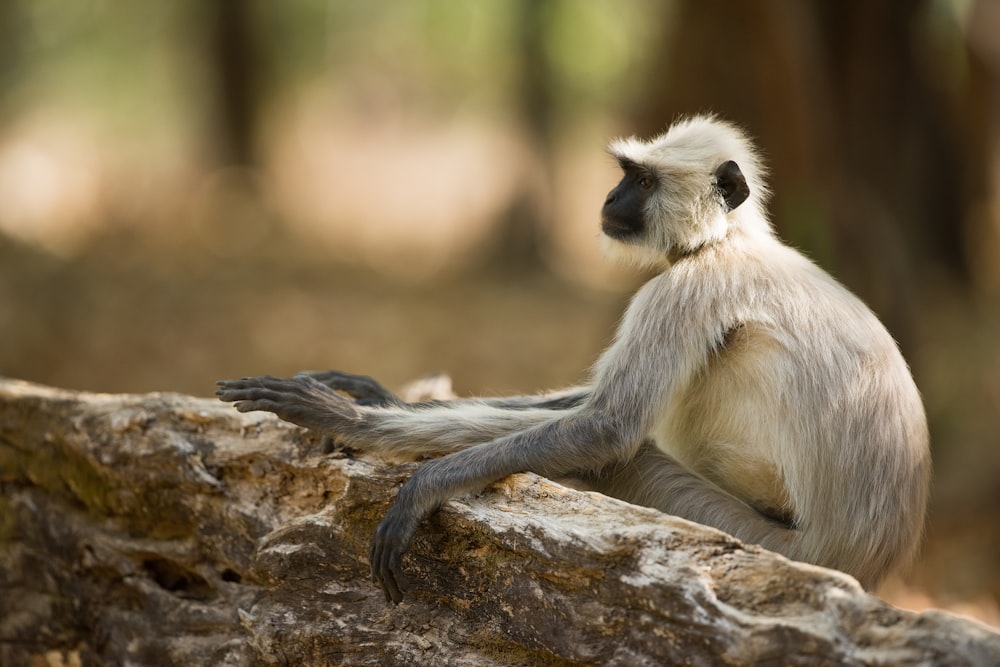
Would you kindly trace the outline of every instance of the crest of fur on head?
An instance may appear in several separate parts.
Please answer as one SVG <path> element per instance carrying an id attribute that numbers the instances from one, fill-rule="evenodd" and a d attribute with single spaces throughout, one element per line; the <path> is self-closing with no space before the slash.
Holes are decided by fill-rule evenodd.
<path id="1" fill-rule="evenodd" d="M 605 249 L 615 259 L 642 266 L 666 264 L 727 237 L 735 229 L 772 234 L 765 207 L 769 192 L 764 178 L 766 170 L 754 145 L 740 128 L 713 115 L 699 115 L 677 121 L 664 133 L 647 141 L 633 137 L 615 140 L 609 145 L 609 152 L 617 159 L 625 174 L 621 183 L 609 195 L 602 213 Z M 639 174 L 632 179 L 646 190 L 630 199 L 636 210 L 609 222 L 609 208 L 621 209 L 623 200 L 629 193 L 623 190 L 631 174 Z"/>

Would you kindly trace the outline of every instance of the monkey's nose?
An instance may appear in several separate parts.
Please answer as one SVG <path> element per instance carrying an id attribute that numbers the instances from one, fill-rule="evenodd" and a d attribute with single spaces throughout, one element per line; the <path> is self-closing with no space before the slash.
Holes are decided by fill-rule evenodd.
<path id="1" fill-rule="evenodd" d="M 616 199 L 616 196 L 614 192 L 612 192 L 608 194 L 604 203 L 605 206 L 612 204 Z"/>

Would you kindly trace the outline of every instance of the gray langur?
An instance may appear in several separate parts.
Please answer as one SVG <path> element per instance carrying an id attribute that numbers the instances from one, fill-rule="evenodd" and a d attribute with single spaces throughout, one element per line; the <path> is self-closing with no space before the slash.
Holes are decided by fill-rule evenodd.
<path id="1" fill-rule="evenodd" d="M 796 251 L 779 241 L 767 220 L 764 169 L 751 143 L 740 130 L 709 115 L 682 120 L 653 140 L 621 139 L 609 147 L 625 174 L 603 203 L 601 228 L 612 252 L 630 261 L 663 269 L 633 296 L 611 346 L 596 360 L 589 385 L 547 395 L 405 404 L 370 378 L 333 371 L 298 374 L 291 378 L 259 377 L 219 382 L 218 396 L 242 411 L 265 410 L 357 449 L 408 455 L 444 455 L 424 463 L 404 485 L 374 535 L 370 555 L 373 577 L 390 601 L 399 603 L 404 593 L 401 560 L 421 522 L 449 498 L 478 491 L 494 481 L 517 472 L 576 477 L 600 492 L 715 527 L 789 557 L 846 571 L 870 589 L 913 556 L 921 536 L 928 493 L 930 461 L 925 413 L 909 369 L 891 336 L 861 300 Z"/>

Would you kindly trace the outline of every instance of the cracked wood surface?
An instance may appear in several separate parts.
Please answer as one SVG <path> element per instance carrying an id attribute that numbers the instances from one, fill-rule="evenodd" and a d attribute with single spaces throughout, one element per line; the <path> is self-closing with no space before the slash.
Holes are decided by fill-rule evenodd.
<path id="1" fill-rule="evenodd" d="M 265 413 L 240 414 L 217 401 L 174 394 L 115 395 L 74 392 L 0 379 L 0 664 L 166 665 L 450 665 L 859 664 L 1000 665 L 1000 635 L 973 621 L 940 612 L 912 613 L 896 609 L 865 593 L 846 575 L 788 560 L 708 528 L 596 494 L 572 490 L 534 475 L 514 475 L 476 496 L 452 500 L 422 528 L 404 564 L 414 587 L 404 604 L 393 608 L 371 582 L 366 557 L 373 529 L 415 464 L 390 465 L 376 459 L 325 450 L 324 441 Z"/>

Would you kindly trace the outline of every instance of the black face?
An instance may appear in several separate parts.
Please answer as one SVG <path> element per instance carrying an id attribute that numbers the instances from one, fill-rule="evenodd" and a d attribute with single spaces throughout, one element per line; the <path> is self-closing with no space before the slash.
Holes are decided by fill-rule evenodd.
<path id="1" fill-rule="evenodd" d="M 658 179 L 655 173 L 627 159 L 618 159 L 624 175 L 620 182 L 608 195 L 602 209 L 602 231 L 611 238 L 625 240 L 639 236 L 646 230 L 645 205 L 658 186 Z"/>

